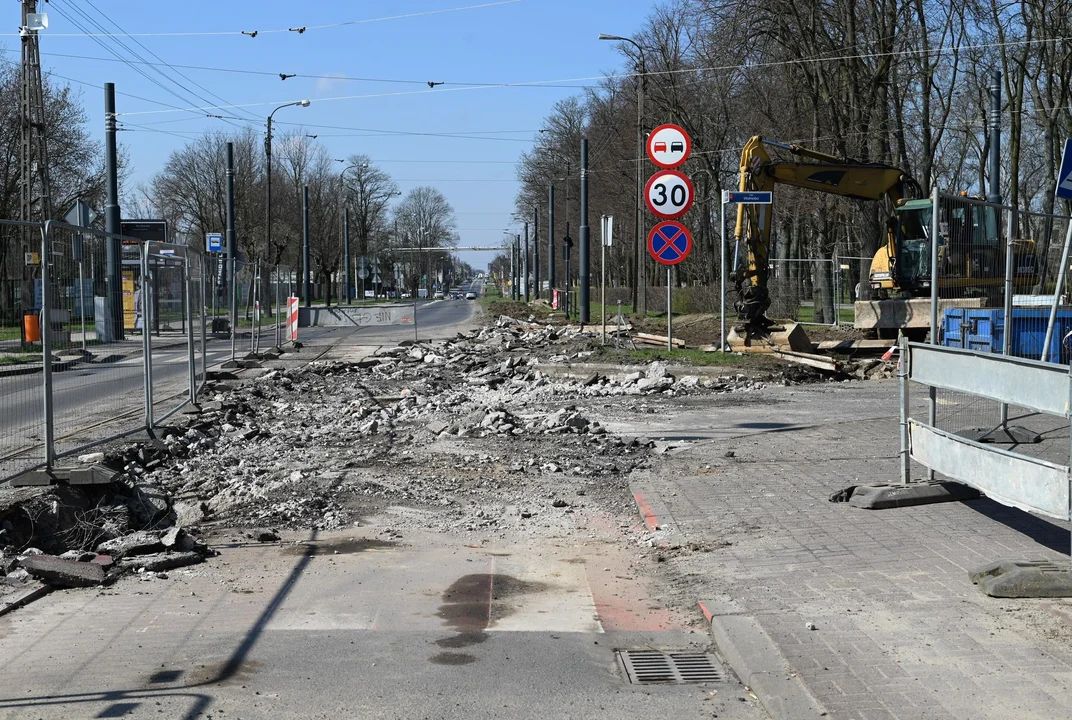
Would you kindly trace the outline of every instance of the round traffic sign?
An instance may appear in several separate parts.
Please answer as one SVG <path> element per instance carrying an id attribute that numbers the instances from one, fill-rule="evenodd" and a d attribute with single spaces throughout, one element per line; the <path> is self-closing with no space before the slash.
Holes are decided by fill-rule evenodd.
<path id="1" fill-rule="evenodd" d="M 647 153 L 652 162 L 663 169 L 672 169 L 680 166 L 687 160 L 691 152 L 691 139 L 684 129 L 674 124 L 665 124 L 656 128 L 649 134 L 647 142 Z"/>
<path id="2" fill-rule="evenodd" d="M 363 266 L 358 268 L 357 274 L 358 278 L 362 280 L 367 279 L 370 275 L 370 270 L 366 267 Z"/>
<path id="3" fill-rule="evenodd" d="M 645 195 L 648 209 L 659 218 L 666 220 L 673 220 L 685 214 L 692 206 L 695 194 L 694 187 L 690 179 L 682 173 L 672 170 L 665 170 L 657 173 L 650 178 L 646 186 Z"/>
<path id="4" fill-rule="evenodd" d="M 665 265 L 675 265 L 686 259 L 692 250 L 692 236 L 688 229 L 679 222 L 664 222 L 655 226 L 650 232 L 648 238 L 648 252 L 659 263 Z"/>

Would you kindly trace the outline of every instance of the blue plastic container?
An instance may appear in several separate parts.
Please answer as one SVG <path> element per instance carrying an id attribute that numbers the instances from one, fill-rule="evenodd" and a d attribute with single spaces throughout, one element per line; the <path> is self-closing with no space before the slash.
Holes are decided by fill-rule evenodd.
<path id="1" fill-rule="evenodd" d="M 1003 352 L 1005 326 L 1003 309 L 980 309 L 946 308 L 943 314 L 942 325 L 942 343 L 947 346 L 997 353 Z M 1017 308 L 1013 310 L 1011 348 L 1013 356 L 1036 359 L 1041 357 L 1049 315 L 1049 308 Z M 1072 330 L 1072 309 L 1059 309 L 1050 345 L 1049 360 L 1056 363 L 1068 364 L 1072 353 L 1064 339 Z"/>

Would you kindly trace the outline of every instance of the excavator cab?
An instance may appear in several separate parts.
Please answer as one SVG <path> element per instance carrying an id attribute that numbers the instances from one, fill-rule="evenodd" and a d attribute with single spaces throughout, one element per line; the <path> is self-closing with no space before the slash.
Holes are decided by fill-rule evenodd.
<path id="1" fill-rule="evenodd" d="M 895 211 L 896 226 L 895 231 L 896 252 L 890 260 L 888 280 L 890 286 L 899 288 L 901 292 L 909 295 L 913 294 L 909 288 L 921 289 L 930 285 L 931 271 L 931 250 L 933 219 L 933 206 L 929 199 L 907 201 Z M 888 278 L 875 278 L 873 272 L 872 279 L 872 289 L 884 289 L 882 281 Z"/>
<path id="2" fill-rule="evenodd" d="M 955 198 L 940 201 L 937 234 L 940 290 L 944 297 L 947 289 L 958 288 L 955 294 L 963 296 L 986 294 L 1001 286 L 1004 278 L 1004 247 L 998 215 L 994 207 L 979 204 L 958 202 Z M 929 295 L 931 286 L 932 266 L 933 205 L 930 199 L 906 201 L 896 211 L 896 255 L 891 260 L 891 277 L 904 297 Z M 876 285 L 873 277 L 872 288 Z"/>

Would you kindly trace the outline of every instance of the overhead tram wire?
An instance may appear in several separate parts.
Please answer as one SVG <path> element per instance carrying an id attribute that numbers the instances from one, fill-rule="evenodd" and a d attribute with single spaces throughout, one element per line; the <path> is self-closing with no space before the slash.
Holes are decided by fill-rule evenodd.
<path id="1" fill-rule="evenodd" d="M 93 35 L 92 40 L 112 55 L 120 59 L 129 67 L 147 80 L 154 84 L 183 102 L 188 102 L 191 97 L 206 103 L 211 102 L 206 98 L 191 90 L 156 67 L 153 67 L 157 74 L 176 86 L 186 93 L 186 98 L 166 85 L 160 82 L 116 52 L 106 42 Z M 104 36 L 108 37 L 118 46 L 127 53 L 140 60 L 145 60 L 142 56 L 121 41 L 79 7 L 70 3 L 66 0 L 52 0 L 50 4 L 59 14 L 80 29 L 85 30 L 85 26 L 72 16 L 64 12 L 61 2 L 71 11 L 83 17 L 87 23 L 103 31 Z"/>
<path id="2" fill-rule="evenodd" d="M 844 59 L 848 60 L 869 59 L 910 55 L 914 54 L 939 55 L 967 50 L 1033 44 L 1042 41 L 1036 40 L 1028 40 L 943 47 L 922 51 L 917 50 L 859 54 L 836 57 L 805 58 L 761 63 L 655 70 L 648 70 L 644 74 L 651 77 L 689 73 L 724 71 L 741 71 L 810 63 L 818 63 Z M 632 78 L 639 76 L 640 72 L 624 72 L 612 74 L 520 83 L 505 83 L 398 92 L 319 98 L 318 103 L 337 101 L 413 95 L 434 92 L 440 93 L 525 86 L 548 85 L 555 83 L 563 83 Z M 254 107 L 271 105 L 281 101 L 246 103 L 230 107 Z M 127 113 L 132 114 L 153 114 L 166 111 L 152 111 L 144 113 Z M 1045 42 L 1072 38 L 1046 38 Z M 197 110 L 204 108 L 191 108 Z"/>
<path id="3" fill-rule="evenodd" d="M 89 36 L 104 50 L 126 64 L 139 75 L 149 82 L 182 102 L 188 102 L 188 98 L 183 97 L 135 65 L 131 64 L 117 52 L 110 47 L 96 36 Z M 54 0 L 50 5 L 56 13 L 76 27 L 85 30 L 84 26 L 77 20 L 68 16 Z M 165 112 L 187 112 L 199 117 L 205 113 L 185 108 L 169 106 L 174 108 Z"/>
<path id="4" fill-rule="evenodd" d="M 226 104 L 229 101 L 213 92 L 207 88 L 193 80 L 170 64 L 165 61 L 136 38 L 132 38 L 133 42 L 146 51 L 154 58 L 162 63 L 177 75 L 206 93 L 210 96 Z M 126 34 L 124 29 L 110 17 L 99 9 L 91 0 L 83 0 L 103 18 L 114 26 L 124 34 Z M 252 119 L 259 121 L 259 118 L 257 118 L 247 111 L 242 111 Z"/>
<path id="5" fill-rule="evenodd" d="M 299 34 L 312 30 L 318 30 L 427 16 L 482 9 L 521 3 L 525 0 L 498 0 L 498 1 L 460 7 L 448 8 L 375 18 L 364 19 L 319 25 L 309 25 L 301 27 Z M 294 26 L 289 28 L 264 30 L 204 31 L 141 33 L 122 33 L 123 37 L 178 37 L 263 35 L 295 32 L 300 29 Z M 87 32 L 83 27 L 83 33 L 50 33 L 50 37 L 97 37 L 99 34 Z M 0 37 L 4 36 L 19 37 L 19 33 L 0 33 Z M 102 33 L 99 35 L 109 35 L 109 33 Z"/>
<path id="6" fill-rule="evenodd" d="M 114 63 L 115 62 L 131 62 L 150 66 L 161 65 L 177 69 L 249 75 L 276 78 L 281 74 L 277 71 L 257 70 L 168 63 L 164 62 L 156 63 L 145 61 L 119 60 L 105 57 L 51 52 L 41 52 L 43 56 Z M 376 78 L 328 74 L 287 73 L 288 78 L 327 80 L 346 82 L 360 82 L 427 86 L 428 80 L 410 79 Z M 513 87 L 551 88 L 564 89 L 591 89 L 599 86 L 590 84 L 579 85 L 573 84 L 527 83 L 514 83 Z M 480 86 L 499 87 L 504 83 L 488 82 L 446 81 L 435 85 L 454 86 Z M 17 52 L 12 48 L 0 48 L 0 52 Z"/>

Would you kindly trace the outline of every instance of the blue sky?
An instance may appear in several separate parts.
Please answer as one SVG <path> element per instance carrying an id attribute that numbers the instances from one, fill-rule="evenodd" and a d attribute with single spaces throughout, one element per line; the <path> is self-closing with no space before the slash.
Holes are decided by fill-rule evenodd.
<path id="1" fill-rule="evenodd" d="M 103 82 L 115 82 L 118 91 L 146 99 L 118 96 L 119 119 L 131 130 L 120 135 L 132 158 L 134 183 L 148 179 L 172 151 L 194 132 L 229 125 L 188 112 L 175 112 L 149 99 L 184 109 L 212 104 L 246 107 L 201 111 L 238 117 L 262 130 L 266 116 L 280 103 L 305 98 L 312 100 L 310 108 L 286 108 L 275 115 L 276 122 L 302 123 L 335 158 L 364 152 L 395 177 L 404 193 L 420 184 L 439 187 L 456 209 L 462 244 L 498 245 L 510 220 L 516 188 L 514 161 L 529 145 L 543 118 L 556 101 L 581 90 L 567 87 L 461 88 L 470 83 L 533 83 L 597 76 L 623 66 L 614 43 L 597 41 L 599 32 L 627 35 L 637 30 L 652 7 L 648 0 L 526 0 L 491 5 L 497 0 L 369 0 L 314 5 L 280 0 L 182 1 L 57 0 L 40 6 L 51 22 L 41 38 L 42 65 L 57 74 L 89 84 L 81 87 L 95 135 L 103 131 Z M 110 32 L 119 32 L 100 12 L 130 34 L 149 33 L 153 36 L 120 38 L 131 50 L 156 63 L 149 50 L 167 63 L 266 72 L 269 76 L 183 68 L 162 70 L 186 87 L 183 91 L 144 65 L 145 72 L 178 94 L 171 94 L 122 63 L 57 56 L 115 57 L 99 43 L 132 60 L 134 56 L 110 38 L 69 37 L 91 27 L 79 9 Z M 484 139 L 371 133 L 366 130 L 475 135 Z M 18 38 L 9 34 L 0 40 L 11 59 L 17 61 Z M 280 80 L 278 72 L 328 76 Z M 410 84 L 347 80 L 342 77 L 405 81 Z M 489 255 L 463 257 L 472 264 L 487 262 Z M 257 38 L 226 33 L 257 30 Z M 430 91 L 427 81 L 448 83 Z M 315 26 L 364 21 L 338 27 Z M 306 26 L 304 34 L 286 30 Z"/>

